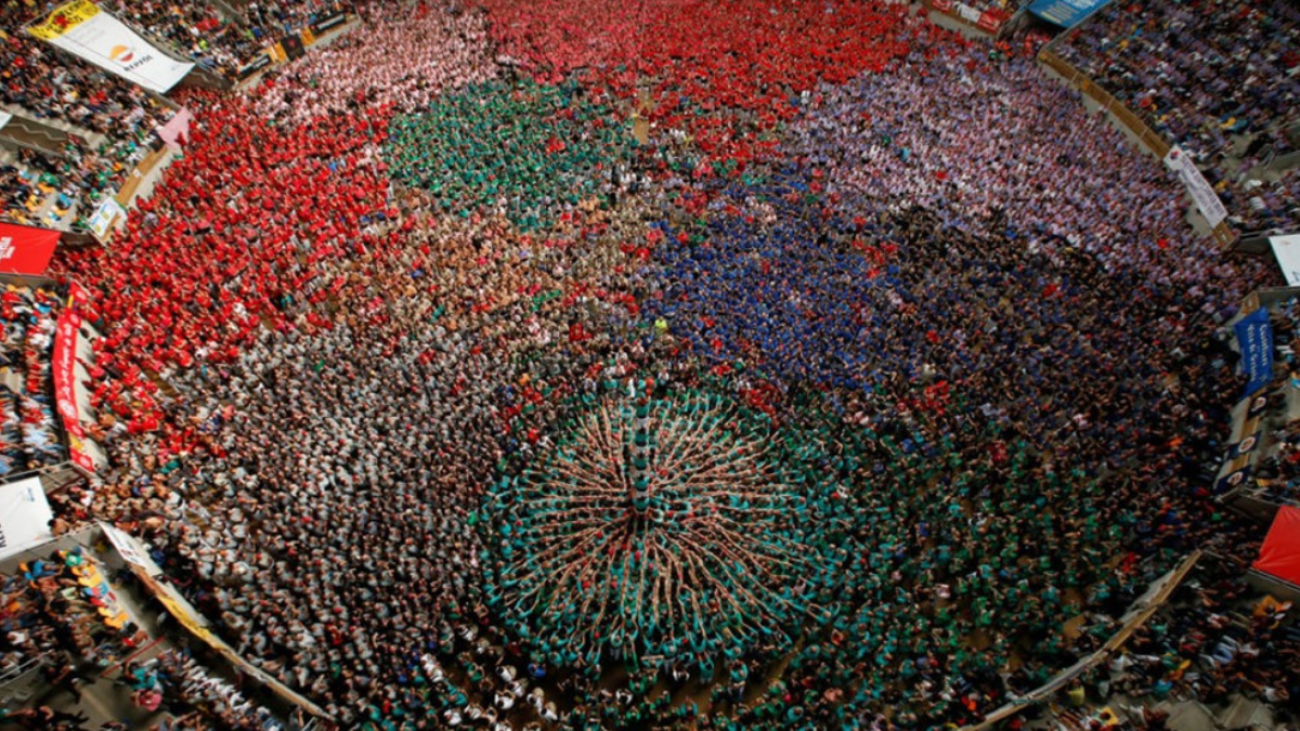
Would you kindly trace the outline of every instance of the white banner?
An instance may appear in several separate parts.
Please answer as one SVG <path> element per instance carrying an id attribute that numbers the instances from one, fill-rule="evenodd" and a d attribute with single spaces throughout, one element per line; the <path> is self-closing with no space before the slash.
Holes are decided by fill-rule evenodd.
<path id="1" fill-rule="evenodd" d="M 971 23 L 977 23 L 981 15 L 981 11 L 962 2 L 958 2 L 955 7 L 959 16 Z"/>
<path id="2" fill-rule="evenodd" d="M 148 556 L 147 551 L 130 535 L 102 521 L 98 524 L 125 562 L 144 568 L 152 576 L 157 576 L 162 572 Z"/>
<path id="3" fill-rule="evenodd" d="M 13 118 L 13 115 L 6 112 L 0 109 L 0 129 L 6 126 L 9 121 Z"/>
<path id="4" fill-rule="evenodd" d="M 54 517 L 39 478 L 35 477 L 0 486 L 0 561 L 53 539 L 49 523 Z"/>
<path id="5" fill-rule="evenodd" d="M 177 61 L 164 54 L 117 19 L 90 0 L 75 0 L 54 10 L 44 21 L 27 27 L 30 34 L 106 70 L 129 80 L 144 88 L 161 94 L 167 92 L 189 73 L 195 64 Z"/>
<path id="6" fill-rule="evenodd" d="M 1273 252 L 1289 286 L 1300 286 L 1300 233 L 1281 236 L 1274 236 L 1269 238 Z"/>
<path id="7" fill-rule="evenodd" d="M 1176 145 L 1169 152 L 1164 161 L 1167 167 L 1174 171 L 1187 189 L 1198 209 L 1212 228 L 1217 226 L 1228 216 L 1227 211 L 1218 196 L 1190 157 Z"/>
<path id="8" fill-rule="evenodd" d="M 102 242 L 106 239 L 111 231 L 116 228 L 115 224 L 120 224 L 126 220 L 126 210 L 113 197 L 105 197 L 95 212 L 89 220 L 89 227 L 93 235 Z"/>

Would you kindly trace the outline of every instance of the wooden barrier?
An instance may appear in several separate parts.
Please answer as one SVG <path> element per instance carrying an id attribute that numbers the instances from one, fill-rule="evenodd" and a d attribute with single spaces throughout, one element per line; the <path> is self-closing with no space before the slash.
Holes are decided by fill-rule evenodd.
<path id="1" fill-rule="evenodd" d="M 1146 124 L 1140 116 L 1050 49 L 1044 48 L 1039 55 L 1039 61 L 1063 77 L 1073 86 L 1092 99 L 1134 134 L 1145 149 L 1163 161 L 1172 148 L 1172 144 Z M 1213 236 L 1222 249 L 1230 249 L 1239 238 L 1239 233 L 1225 221 L 1218 224 L 1212 231 Z"/>
<path id="2" fill-rule="evenodd" d="M 1151 129 L 1140 117 L 1121 102 L 1051 50 L 1044 48 L 1039 55 L 1039 60 L 1066 79 L 1070 84 L 1092 99 L 1114 116 L 1139 139 L 1145 148 L 1163 160 L 1172 147 L 1163 137 Z"/>
<path id="3" fill-rule="evenodd" d="M 149 174 L 171 154 L 171 150 L 165 146 L 160 149 L 152 152 L 143 159 L 131 173 L 126 181 L 116 194 L 115 199 L 124 208 L 128 208 L 134 199 L 138 190 Z"/>

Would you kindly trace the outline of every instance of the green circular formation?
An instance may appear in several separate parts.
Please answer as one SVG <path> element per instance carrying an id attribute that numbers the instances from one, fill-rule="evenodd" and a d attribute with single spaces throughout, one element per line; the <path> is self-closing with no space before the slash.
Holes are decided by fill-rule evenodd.
<path id="1" fill-rule="evenodd" d="M 702 387 L 631 397 L 625 393 L 591 397 L 559 426 L 554 445 L 521 470 L 504 472 L 490 488 L 486 507 L 488 600 L 499 616 L 538 650 L 539 659 L 566 667 L 580 660 L 597 667 L 603 657 L 663 663 L 691 656 L 707 668 L 718 655 L 733 659 L 746 652 L 789 649 L 791 641 L 785 629 L 803 623 L 815 612 L 809 587 L 820 582 L 820 566 L 807 539 L 812 528 L 809 472 L 794 464 L 805 457 L 767 415 L 722 392 Z"/>
<path id="2" fill-rule="evenodd" d="M 502 212 L 523 231 L 543 230 L 553 224 L 552 213 L 598 194 L 602 183 L 611 180 L 613 167 L 629 156 L 635 143 L 625 120 L 614 107 L 591 102 L 583 88 L 572 82 L 558 86 L 540 85 L 526 79 L 515 83 L 493 82 L 441 97 L 422 113 L 396 116 L 390 123 L 386 160 L 391 178 L 397 183 L 431 192 L 443 210 L 465 217 L 477 211 Z"/>

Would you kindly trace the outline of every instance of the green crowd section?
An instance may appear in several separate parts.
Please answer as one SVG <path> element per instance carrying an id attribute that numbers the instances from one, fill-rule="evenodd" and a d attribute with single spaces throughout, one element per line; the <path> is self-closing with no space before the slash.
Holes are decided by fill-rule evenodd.
<path id="1" fill-rule="evenodd" d="M 481 207 L 503 214 L 522 231 L 548 229 L 555 221 L 555 211 L 575 207 L 583 200 L 599 192 L 602 182 L 613 180 L 618 165 L 628 159 L 635 144 L 625 112 L 592 96 L 574 81 L 553 87 L 526 80 L 512 83 L 498 81 L 469 88 L 462 93 L 440 97 L 426 111 L 398 116 L 391 122 L 387 158 L 391 177 L 398 183 L 427 191 L 441 210 L 466 218 Z"/>

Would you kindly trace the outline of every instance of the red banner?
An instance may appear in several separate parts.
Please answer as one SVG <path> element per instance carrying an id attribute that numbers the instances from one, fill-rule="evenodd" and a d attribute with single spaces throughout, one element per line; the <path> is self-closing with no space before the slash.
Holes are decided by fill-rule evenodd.
<path id="1" fill-rule="evenodd" d="M 69 457 L 73 464 L 88 474 L 95 473 L 95 463 L 85 451 L 83 445 L 86 435 L 80 423 L 75 387 L 77 347 L 81 318 L 72 308 L 65 308 L 57 323 L 52 369 L 57 408 L 69 440 Z"/>
<path id="2" fill-rule="evenodd" d="M 1260 558 L 1253 564 L 1253 569 L 1296 585 L 1300 585 L 1300 509 L 1283 505 L 1279 510 L 1260 550 Z"/>
<path id="3" fill-rule="evenodd" d="M 0 273 L 37 276 L 44 275 L 60 238 L 60 232 L 46 229 L 4 223 L 0 223 Z"/>
<path id="4" fill-rule="evenodd" d="M 1003 22 L 1002 16 L 991 11 L 986 11 L 981 14 L 976 26 L 992 33 L 996 33 L 1000 28 Z"/>

